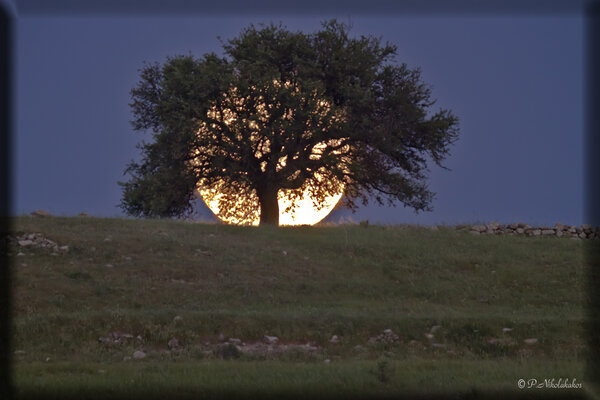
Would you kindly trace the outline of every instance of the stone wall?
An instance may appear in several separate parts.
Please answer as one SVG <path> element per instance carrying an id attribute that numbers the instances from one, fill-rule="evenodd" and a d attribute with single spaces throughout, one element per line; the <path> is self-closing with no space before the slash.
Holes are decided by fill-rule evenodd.
<path id="1" fill-rule="evenodd" d="M 585 224 L 579 226 L 564 225 L 560 223 L 555 224 L 553 228 L 537 226 L 533 226 L 522 223 L 513 223 L 505 225 L 497 222 L 492 222 L 485 225 L 474 225 L 461 229 L 466 230 L 475 235 L 488 234 L 499 235 L 503 234 L 508 235 L 543 236 L 551 236 L 567 238 L 582 239 L 600 239 L 600 227 L 592 227 L 591 225 Z"/>

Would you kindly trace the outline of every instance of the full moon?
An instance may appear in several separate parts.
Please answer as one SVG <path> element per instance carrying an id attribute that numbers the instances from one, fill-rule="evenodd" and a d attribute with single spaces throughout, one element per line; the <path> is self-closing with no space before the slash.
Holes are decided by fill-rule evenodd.
<path id="1" fill-rule="evenodd" d="M 280 225 L 294 226 L 295 225 L 313 225 L 319 222 L 331 212 L 342 196 L 344 188 L 340 188 L 339 192 L 333 195 L 327 196 L 318 208 L 314 203 L 314 200 L 307 189 L 303 191 L 301 198 L 292 200 L 285 189 L 278 192 L 279 220 Z M 259 226 L 260 216 L 259 212 L 254 213 L 253 217 L 246 219 L 238 219 L 234 217 L 219 217 L 219 200 L 222 195 L 218 190 L 214 189 L 199 188 L 198 192 L 210 210 L 220 219 L 224 222 L 232 224 Z M 240 203 L 249 199 L 240 199 Z"/>
<path id="2" fill-rule="evenodd" d="M 269 151 L 269 139 L 261 139 L 259 125 L 268 121 L 269 113 L 267 104 L 262 98 L 267 95 L 259 90 L 256 95 L 258 100 L 256 107 L 257 121 L 238 116 L 239 111 L 251 97 L 239 97 L 237 88 L 233 87 L 222 96 L 230 103 L 217 108 L 216 103 L 207 112 L 208 122 L 201 122 L 197 135 L 206 135 L 213 129 L 220 132 L 217 122 L 230 127 L 241 138 L 241 129 L 250 132 L 250 141 L 261 144 L 253 151 L 256 158 Z M 294 190 L 278 190 L 279 225 L 315 225 L 331 212 L 342 196 L 344 188 L 343 183 L 337 183 L 335 190 L 327 190 L 328 195 L 322 196 L 323 191 L 313 190 L 309 187 Z M 231 224 L 257 226 L 260 222 L 260 209 L 258 199 L 255 192 L 233 193 L 223 180 L 211 186 L 197 186 L 197 192 L 211 211 L 223 222 Z M 337 145 L 340 139 L 331 139 L 314 145 L 309 156 L 311 160 L 319 159 L 328 145 Z M 299 89 L 288 81 L 283 83 L 273 79 L 272 89 L 291 88 L 293 97 L 299 95 Z M 331 107 L 326 100 L 318 100 L 315 114 L 325 118 Z M 323 175 L 316 172 L 311 184 L 322 188 L 332 183 L 324 181 Z M 287 154 L 277 161 L 277 171 L 286 166 Z M 294 112 L 288 110 L 282 119 L 289 120 L 294 119 Z M 344 117 L 339 113 L 332 116 L 330 122 L 339 120 Z M 261 167 L 264 173 L 267 162 L 262 160 Z M 317 202 L 314 193 L 322 193 Z M 227 209 L 220 210 L 221 204 L 227 204 Z M 308 125 L 308 131 L 317 127 Z M 202 154 L 198 148 L 195 155 Z M 344 149 L 337 149 L 334 153 L 342 151 Z"/>

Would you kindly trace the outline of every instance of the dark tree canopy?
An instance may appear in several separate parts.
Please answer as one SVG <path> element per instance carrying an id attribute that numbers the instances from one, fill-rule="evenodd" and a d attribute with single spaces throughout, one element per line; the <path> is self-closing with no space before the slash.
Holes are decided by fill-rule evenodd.
<path id="1" fill-rule="evenodd" d="M 392 63 L 397 47 L 373 37 L 352 38 L 348 34 L 348 26 L 330 20 L 316 33 L 290 32 L 280 25 L 249 26 L 239 36 L 224 43 L 224 58 L 212 53 L 196 59 L 190 55 L 170 58 L 163 64 L 148 65 L 141 70 L 141 79 L 131 93 L 134 129 L 153 131 L 153 141 L 140 145 L 143 160 L 128 165 L 129 181 L 121 184 L 123 188 L 122 208 L 129 214 L 139 216 L 180 216 L 191 210 L 194 191 L 200 187 L 218 189 L 222 195 L 219 201 L 222 216 L 245 216 L 259 212 L 261 223 L 278 224 L 277 192 L 284 190 L 293 198 L 307 189 L 317 204 L 329 195 L 343 191 L 345 206 L 355 209 L 358 201 L 395 204 L 399 202 L 416 210 L 429 210 L 433 194 L 426 187 L 427 160 L 439 164 L 449 153 L 449 146 L 458 138 L 458 119 L 448 110 L 430 111 L 433 104 L 429 87 L 421 79 L 420 70 Z"/>

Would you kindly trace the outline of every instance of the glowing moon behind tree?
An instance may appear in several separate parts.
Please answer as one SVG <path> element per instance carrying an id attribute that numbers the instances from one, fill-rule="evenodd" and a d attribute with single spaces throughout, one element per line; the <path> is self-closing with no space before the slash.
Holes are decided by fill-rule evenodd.
<path id="1" fill-rule="evenodd" d="M 293 190 L 280 189 L 277 194 L 279 210 L 279 225 L 312 225 L 318 223 L 330 213 L 343 195 L 344 183 L 330 181 L 323 178 L 324 170 L 322 174 L 316 173 L 314 180 L 308 181 L 303 187 Z M 260 210 L 259 199 L 254 190 L 232 189 L 226 181 L 210 185 L 199 183 L 197 192 L 211 211 L 223 222 L 238 225 L 252 225 L 256 226 L 260 224 Z M 240 122 L 239 113 L 249 99 L 238 96 L 238 90 L 234 87 L 222 95 L 229 105 L 219 107 L 215 104 L 207 111 L 207 119 L 214 121 L 210 125 L 201 121 L 198 131 L 199 136 L 210 134 L 209 128 L 218 129 L 219 123 L 233 130 L 238 126 L 237 130 L 243 129 L 250 133 L 250 141 L 256 148 L 255 154 L 258 158 L 262 154 L 270 152 L 270 141 L 259 134 L 258 124 L 269 119 L 268 106 L 260 95 L 256 105 L 257 121 L 244 119 Z M 315 145 L 309 158 L 318 160 L 328 145 L 336 145 L 341 142 L 337 139 L 331 139 Z M 314 99 L 317 105 L 315 116 L 319 122 L 331 109 L 330 103 L 322 99 Z M 272 80 L 272 86 L 278 88 L 284 87 L 292 90 L 292 96 L 300 96 L 299 89 L 289 82 L 282 83 L 278 80 Z M 277 170 L 285 168 L 288 156 L 278 159 Z M 283 119 L 294 120 L 294 112 L 290 109 Z M 331 118 L 332 122 L 341 120 L 343 116 L 339 112 Z M 309 125 L 305 134 L 310 135 L 313 128 Z M 337 152 L 347 151 L 346 145 Z M 237 135 L 241 138 L 242 133 L 238 131 Z M 323 192 L 324 188 L 334 189 Z M 280 132 L 284 137 L 286 132 Z M 266 166 L 262 164 L 263 172 Z"/>

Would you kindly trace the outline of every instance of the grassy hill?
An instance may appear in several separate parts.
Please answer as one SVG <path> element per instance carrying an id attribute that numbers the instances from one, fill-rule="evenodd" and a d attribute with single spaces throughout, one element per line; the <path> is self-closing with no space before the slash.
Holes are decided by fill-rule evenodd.
<path id="1" fill-rule="evenodd" d="M 232 397 L 278 397 L 285 395 L 360 398 L 411 393 L 427 394 L 519 391 L 517 380 L 563 378 L 583 382 L 584 390 L 573 390 L 574 395 L 585 395 L 584 290 L 585 286 L 584 241 L 551 237 L 475 236 L 448 227 L 435 230 L 413 227 L 361 226 L 258 228 L 152 220 L 42 217 L 22 217 L 14 219 L 14 237 L 35 233 L 64 247 L 62 251 L 32 245 L 12 247 L 14 382 L 20 397 L 40 393 L 61 398 L 93 394 L 103 397 L 168 392 L 183 396 Z M 275 343 L 266 343 L 265 335 L 279 338 Z"/>

